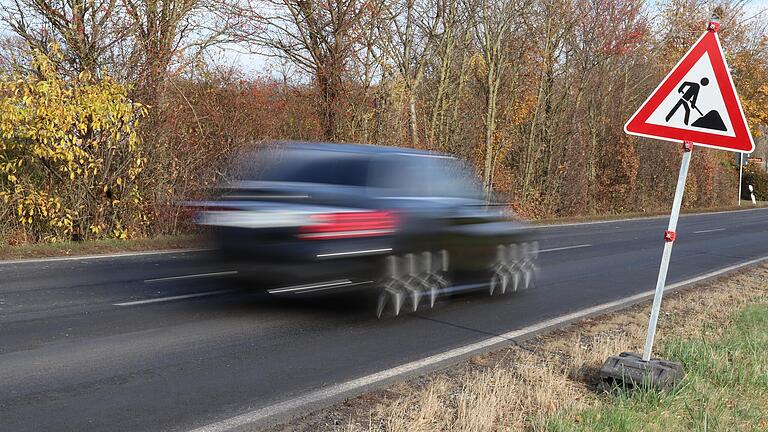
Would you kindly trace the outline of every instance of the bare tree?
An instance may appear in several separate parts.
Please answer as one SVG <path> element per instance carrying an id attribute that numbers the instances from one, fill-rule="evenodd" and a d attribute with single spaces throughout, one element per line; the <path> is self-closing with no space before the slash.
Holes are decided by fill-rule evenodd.
<path id="1" fill-rule="evenodd" d="M 394 66 L 403 81 L 407 100 L 408 114 L 408 140 L 412 146 L 418 146 L 417 92 L 423 78 L 425 68 L 433 54 L 432 38 L 435 34 L 440 21 L 440 14 L 443 6 L 439 0 L 437 4 L 430 1 L 408 0 L 388 0 L 383 3 L 383 10 L 379 24 L 379 41 L 387 58 Z"/>
<path id="2" fill-rule="evenodd" d="M 474 28 L 475 40 L 483 60 L 481 87 L 483 89 L 485 102 L 484 137 L 483 188 L 489 192 L 493 186 L 493 177 L 495 158 L 499 148 L 494 141 L 497 124 L 497 108 L 500 89 L 503 75 L 510 65 L 509 54 L 505 43 L 510 32 L 513 21 L 524 5 L 515 0 L 470 0 L 465 3 L 465 7 L 471 10 L 476 10 Z"/>
<path id="3" fill-rule="evenodd" d="M 452 1 L 436 0 L 434 5 L 438 22 L 430 36 L 434 53 L 430 58 L 431 63 L 428 67 L 432 76 L 433 86 L 428 92 L 432 99 L 430 109 L 430 120 L 428 130 L 428 142 L 433 147 L 444 151 L 449 150 L 447 142 L 456 135 L 453 130 L 457 126 L 458 120 L 456 110 L 460 104 L 467 74 L 468 58 L 471 54 L 469 47 L 472 35 L 468 21 L 468 12 L 466 8 L 462 8 L 460 3 Z"/>
<path id="4" fill-rule="evenodd" d="M 218 43 L 231 41 L 232 30 L 239 22 L 233 13 L 234 0 L 13 0 L 0 3 L 0 19 L 32 49 L 48 52 L 54 43 L 60 48 L 66 63 L 62 66 L 75 73 L 86 71 L 96 75 L 105 69 L 114 76 L 131 81 L 138 87 L 148 87 L 147 93 L 157 93 L 158 87 L 172 62 L 187 63 L 194 61 L 207 48 Z"/>
<path id="5" fill-rule="evenodd" d="M 11 31 L 24 40 L 29 47 L 47 54 L 56 44 L 63 54 L 64 64 L 60 65 L 75 74 L 86 71 L 96 76 L 102 68 L 108 66 L 108 54 L 111 49 L 129 35 L 129 29 L 120 15 L 117 0 L 14 0 L 0 5 L 1 17 Z"/>
<path id="6" fill-rule="evenodd" d="M 151 104 L 157 102 L 163 93 L 163 86 L 172 66 L 176 75 L 188 65 L 195 62 L 209 48 L 219 43 L 232 42 L 232 34 L 239 23 L 238 17 L 230 12 L 234 5 L 226 0 L 205 1 L 201 0 L 121 0 L 132 33 L 133 41 L 125 63 L 129 70 L 127 72 L 135 83 L 140 99 Z"/>
<path id="7" fill-rule="evenodd" d="M 360 26 L 376 9 L 375 4 L 366 0 L 256 0 L 241 10 L 254 23 L 251 30 L 242 34 L 242 38 L 255 52 L 289 60 L 300 69 L 311 76 L 319 92 L 319 112 L 325 139 L 335 139 L 339 136 L 338 123 L 339 108 L 342 103 L 344 76 L 349 68 L 349 61 L 360 47 L 359 43 L 366 33 Z"/>

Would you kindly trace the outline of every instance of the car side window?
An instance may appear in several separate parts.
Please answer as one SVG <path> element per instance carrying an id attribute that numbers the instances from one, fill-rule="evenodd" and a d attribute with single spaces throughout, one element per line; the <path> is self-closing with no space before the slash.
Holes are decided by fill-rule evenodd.
<path id="1" fill-rule="evenodd" d="M 432 165 L 431 187 L 433 195 L 445 197 L 477 199 L 484 199 L 484 194 L 478 180 L 473 170 L 468 166 L 452 158 L 433 158 Z"/>
<path id="2" fill-rule="evenodd" d="M 362 157 L 343 157 L 339 158 L 324 158 L 308 161 L 297 174 L 295 181 L 302 181 L 306 182 L 348 186 L 366 186 L 368 171 L 368 160 Z"/>
<path id="3" fill-rule="evenodd" d="M 426 196 L 429 192 L 429 175 L 428 166 L 416 158 L 399 155 L 380 155 L 372 161 L 371 175 L 369 182 L 370 186 L 380 190 L 381 194 L 388 196 L 401 196 L 405 197 Z"/>
<path id="4" fill-rule="evenodd" d="M 416 197 L 445 197 L 483 199 L 482 191 L 474 177 L 472 170 L 452 158 L 434 157 L 415 155 L 401 155 L 389 156 L 379 158 L 373 162 L 371 186 L 382 189 L 385 194 L 391 196 Z"/>

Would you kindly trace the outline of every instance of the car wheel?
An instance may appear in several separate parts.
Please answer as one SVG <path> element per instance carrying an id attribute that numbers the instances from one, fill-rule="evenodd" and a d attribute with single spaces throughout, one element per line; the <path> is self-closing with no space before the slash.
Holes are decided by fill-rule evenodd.
<path id="1" fill-rule="evenodd" d="M 534 283 L 537 271 L 536 262 L 538 255 L 538 242 L 529 243 L 502 245 L 497 246 L 496 260 L 492 268 L 492 274 L 489 286 L 489 293 L 491 296 L 495 294 L 505 294 L 509 291 L 515 292 L 519 290 L 530 288 Z"/>
<path id="2" fill-rule="evenodd" d="M 400 256 L 387 256 L 385 276 L 380 284 L 380 289 L 377 302 L 377 316 L 381 317 L 389 305 L 394 315 L 398 316 L 407 300 L 411 311 L 417 311 L 422 303 L 427 303 L 429 307 L 433 308 L 442 291 L 450 285 L 446 277 L 448 262 L 448 254 L 445 250 L 437 252 L 423 252 L 419 254 L 410 253 Z"/>

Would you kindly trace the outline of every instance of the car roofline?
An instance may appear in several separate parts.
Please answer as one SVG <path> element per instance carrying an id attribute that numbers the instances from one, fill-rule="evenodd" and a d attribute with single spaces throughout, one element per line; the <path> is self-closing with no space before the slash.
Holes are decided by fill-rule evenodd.
<path id="1" fill-rule="evenodd" d="M 315 142 L 285 141 L 278 141 L 274 143 L 283 148 L 288 148 L 300 150 L 309 150 L 324 151 L 346 153 L 373 154 L 380 154 L 419 157 L 423 157 L 449 159 L 456 159 L 453 156 L 443 153 L 427 150 L 414 149 L 401 147 L 395 147 L 369 144 L 345 143 Z"/>

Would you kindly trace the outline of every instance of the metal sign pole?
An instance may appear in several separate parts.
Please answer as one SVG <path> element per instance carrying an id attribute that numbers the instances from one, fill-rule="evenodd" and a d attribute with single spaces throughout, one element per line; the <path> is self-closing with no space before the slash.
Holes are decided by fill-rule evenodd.
<path id="1" fill-rule="evenodd" d="M 631 135 L 683 142 L 683 155 L 668 227 L 664 234 L 665 243 L 661 260 L 643 353 L 625 352 L 607 358 L 599 370 L 600 379 L 611 382 L 622 382 L 634 385 L 646 382 L 657 389 L 668 389 L 681 381 L 685 375 L 681 362 L 651 358 L 656 330 L 681 206 L 692 153 L 692 138 L 698 143 L 729 151 L 750 152 L 754 150 L 754 144 L 728 68 L 718 36 L 720 8 L 718 7 L 705 32 L 629 120 L 624 127 L 625 132 Z M 711 82 L 721 90 L 718 97 L 705 92 L 706 98 L 701 100 L 701 117 L 689 125 L 687 117 L 693 106 L 698 104 L 697 97 L 701 88 Z M 704 129 L 725 130 L 723 115 L 730 117 L 729 131 L 734 133 L 730 139 Z M 694 66 L 708 54 L 710 62 L 711 71 L 694 70 Z M 670 111 L 664 103 L 671 96 L 680 97 Z M 675 116 L 681 107 L 685 110 L 686 117 L 682 122 L 679 115 Z M 663 118 L 666 123 L 666 128 L 659 128 L 658 118 Z M 685 88 L 690 90 L 688 95 L 677 95 Z M 740 184 L 743 176 L 740 165 Z"/>
<path id="2" fill-rule="evenodd" d="M 739 177 L 738 198 L 738 206 L 742 205 L 741 204 L 741 199 L 743 168 L 743 153 L 740 153 L 739 168 Z"/>
<path id="3" fill-rule="evenodd" d="M 674 240 L 676 236 L 675 232 L 682 202 L 693 146 L 690 142 L 683 143 L 683 155 L 674 198 L 671 214 L 667 230 L 664 235 L 665 242 L 654 297 L 643 355 L 643 360 L 646 361 L 650 360 L 664 289 Z"/>

